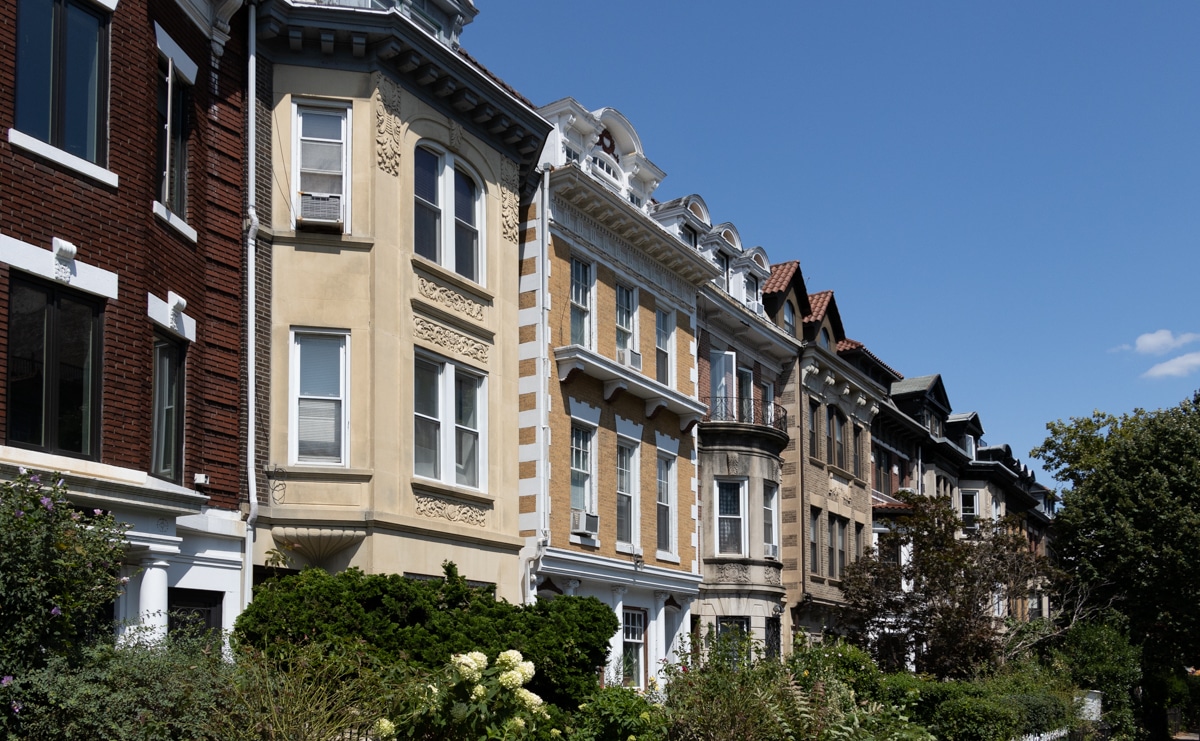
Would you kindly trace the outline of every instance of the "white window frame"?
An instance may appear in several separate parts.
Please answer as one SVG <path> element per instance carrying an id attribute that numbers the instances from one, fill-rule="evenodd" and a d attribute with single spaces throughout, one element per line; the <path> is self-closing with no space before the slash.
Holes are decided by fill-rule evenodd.
<path id="1" fill-rule="evenodd" d="M 648 647 L 646 637 L 649 618 L 646 610 L 635 608 L 622 608 L 622 656 L 620 664 L 623 686 L 639 690 L 643 688 L 648 668 Z M 636 646 L 639 653 L 638 670 L 638 677 L 627 677 L 625 657 L 630 646 Z M 630 621 L 631 616 L 638 618 Z"/>
<path id="2" fill-rule="evenodd" d="M 415 477 L 437 481 L 447 485 L 473 490 L 486 490 L 488 466 L 488 390 L 487 375 L 477 369 L 431 353 L 417 352 L 414 359 L 414 376 L 416 362 L 423 362 L 437 367 L 438 413 L 438 470 L 436 478 L 416 472 L 415 444 L 413 464 Z M 457 433 L 461 426 L 455 417 L 456 407 L 457 379 L 459 375 L 474 378 L 478 383 L 476 390 L 476 458 L 475 465 L 477 481 L 474 485 L 458 481 L 457 460 Z M 433 418 L 417 412 L 414 398 L 414 426 L 418 416 L 428 420 Z"/>
<path id="3" fill-rule="evenodd" d="M 761 420 L 756 419 L 754 399 L 754 372 L 752 367 L 744 366 L 736 366 L 737 410 L 737 421 L 744 423 L 761 423 Z"/>
<path id="4" fill-rule="evenodd" d="M 656 459 L 656 504 L 655 541 L 657 553 L 660 558 L 673 559 L 678 553 L 677 494 L 676 457 L 659 454 Z M 664 551 L 660 546 L 658 529 L 665 510 L 667 519 L 669 547 Z M 664 465 L 666 477 L 663 479 Z"/>
<path id="5" fill-rule="evenodd" d="M 672 389 L 675 386 L 674 354 L 673 350 L 675 339 L 675 323 L 674 312 L 668 310 L 656 309 L 655 318 L 656 323 L 655 328 L 656 332 L 655 379 Z M 658 352 L 665 353 L 665 367 L 666 381 L 659 380 L 658 365 Z"/>
<path id="6" fill-rule="evenodd" d="M 198 238 L 197 232 L 186 223 L 188 204 L 192 197 L 189 191 L 190 169 L 190 148 L 185 136 L 183 143 L 183 209 L 171 209 L 169 195 L 170 177 L 175 168 L 179 154 L 172 146 L 178 122 L 173 120 L 175 107 L 173 103 L 178 86 L 195 87 L 199 67 L 166 32 L 159 24 L 155 23 L 156 41 L 161 58 L 167 62 L 167 75 L 165 81 L 168 90 L 167 119 L 167 149 L 161 187 L 153 206 L 154 213 L 193 242 Z M 186 91 L 182 91 L 184 102 L 187 102 Z"/>
<path id="7" fill-rule="evenodd" d="M 596 275 L 595 263 L 573 254 L 570 265 L 570 279 L 569 301 L 571 314 L 568 327 L 570 344 L 577 344 L 588 349 L 595 349 L 594 314 L 594 295 Z M 582 317 L 583 342 L 575 342 L 573 327 L 577 311 Z M 582 281 L 577 274 L 577 267 L 587 272 Z"/>
<path id="8" fill-rule="evenodd" d="M 714 481 L 714 543 L 716 556 L 747 556 L 748 536 L 748 518 L 746 497 L 747 479 L 743 478 L 720 478 Z M 734 516 L 721 515 L 720 501 L 721 487 L 723 485 L 734 485 L 738 487 L 738 501 L 739 509 L 737 517 L 740 536 L 739 551 L 723 551 L 720 537 L 720 524 L 723 519 L 729 519 Z"/>
<path id="9" fill-rule="evenodd" d="M 718 278 L 714 279 L 723 290 L 729 293 L 730 264 L 730 260 L 729 256 L 718 250 L 715 255 L 715 263 L 722 273 Z"/>
<path id="10" fill-rule="evenodd" d="M 821 535 L 823 515 L 819 508 L 810 508 L 809 519 L 809 556 L 810 562 L 809 573 L 815 576 L 824 575 L 821 566 Z"/>
<path id="11" fill-rule="evenodd" d="M 753 311 L 756 304 L 759 300 L 758 296 L 760 283 L 758 277 L 750 273 L 745 273 L 743 280 L 743 292 L 745 305 Z"/>
<path id="12" fill-rule="evenodd" d="M 341 203 L 342 233 L 349 234 L 351 230 L 352 196 L 351 148 L 353 127 L 352 122 L 352 108 L 350 102 L 307 99 L 294 99 L 292 105 L 292 123 L 293 127 L 292 146 L 292 180 L 293 184 L 292 227 L 296 228 L 300 221 L 301 207 L 301 166 L 302 115 L 306 110 L 326 114 L 339 111 L 342 115 L 342 184 Z"/>
<path id="13" fill-rule="evenodd" d="M 289 460 L 292 464 L 337 467 L 347 467 L 349 462 L 350 440 L 350 361 L 351 331 L 325 328 L 295 327 L 290 330 L 290 363 L 289 374 L 290 380 L 289 407 Z M 337 460 L 332 461 L 301 457 L 299 450 L 299 414 L 301 365 L 300 340 L 304 337 L 315 337 L 338 338 L 342 339 L 340 366 L 340 388 L 341 418 L 337 423 L 340 428 L 341 446 Z"/>
<path id="14" fill-rule="evenodd" d="M 775 556 L 766 556 L 779 560 L 779 486 L 773 482 L 763 481 L 763 523 L 764 535 L 763 540 L 764 546 L 774 546 Z M 765 548 L 764 553 L 771 549 Z"/>
<path id="15" fill-rule="evenodd" d="M 414 149 L 414 164 L 416 149 L 423 149 L 438 158 L 437 188 L 438 204 L 421 201 L 439 212 L 439 230 L 436 263 L 462 277 L 479 285 L 486 285 L 486 214 L 485 210 L 486 190 L 482 179 L 465 159 L 442 146 L 428 140 L 421 140 Z M 476 237 L 475 254 L 475 276 L 471 277 L 460 270 L 457 261 L 456 228 L 458 223 L 456 206 L 455 173 L 461 173 L 474 184 L 476 195 L 472 210 L 475 221 L 473 225 Z M 414 209 L 416 196 L 414 187 Z"/>
<path id="16" fill-rule="evenodd" d="M 188 343 L 178 338 L 169 338 L 164 334 L 155 332 L 153 338 L 152 382 L 151 475 L 178 483 L 182 480 L 185 420 L 186 414 L 186 363 Z"/>
<path id="17" fill-rule="evenodd" d="M 614 488 L 617 504 L 616 515 L 616 539 L 618 551 L 623 549 L 636 553 L 640 540 L 640 501 L 639 470 L 640 466 L 639 445 L 636 441 L 620 436 L 617 441 L 617 452 L 615 466 L 616 479 Z M 620 526 L 621 522 L 619 503 L 621 497 L 628 497 L 630 538 L 621 539 Z M 621 452 L 623 448 L 629 454 L 626 491 L 622 492 Z"/>
<path id="18" fill-rule="evenodd" d="M 596 428 L 573 421 L 571 429 L 569 470 L 573 478 L 576 473 L 586 476 L 583 486 L 583 505 L 582 509 L 586 514 L 598 515 L 596 491 L 596 458 L 595 454 L 596 438 Z M 583 467 L 578 466 L 577 450 L 586 456 L 587 460 L 583 461 Z M 572 490 L 571 505 L 570 509 L 580 509 L 575 501 Z M 577 442 L 577 433 L 581 436 L 586 435 L 586 440 L 582 440 L 581 444 Z M 570 485 L 574 490 L 574 481 Z"/>
<path id="19" fill-rule="evenodd" d="M 963 524 L 963 530 L 974 530 L 978 528 L 978 523 L 980 519 L 980 492 L 977 490 L 960 490 L 959 494 L 960 506 L 960 518 Z M 967 502 L 969 497 L 971 501 L 971 506 L 968 511 Z"/>
<path id="20" fill-rule="evenodd" d="M 639 295 L 638 288 L 619 282 L 615 284 L 615 343 L 618 362 L 627 365 L 632 365 L 632 354 L 638 353 L 638 317 Z M 627 294 L 630 304 L 628 308 L 628 324 L 623 326 L 621 322 L 621 316 L 623 309 L 621 303 L 622 291 Z M 626 346 L 622 348 L 622 333 L 627 333 Z M 621 356 L 624 349 L 624 357 Z"/>

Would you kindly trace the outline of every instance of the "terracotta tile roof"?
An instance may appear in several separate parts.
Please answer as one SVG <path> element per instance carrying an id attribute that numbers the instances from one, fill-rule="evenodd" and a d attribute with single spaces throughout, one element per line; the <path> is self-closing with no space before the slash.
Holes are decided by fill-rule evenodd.
<path id="1" fill-rule="evenodd" d="M 833 297 L 833 291 L 825 291 L 814 294 L 808 294 L 809 301 L 811 308 L 811 313 L 803 318 L 803 323 L 807 324 L 821 321 L 824 317 Z"/>
<path id="2" fill-rule="evenodd" d="M 799 260 L 792 260 L 772 265 L 771 273 L 762 289 L 763 294 L 779 292 L 786 290 L 792 279 L 799 267 Z"/>
<path id="3" fill-rule="evenodd" d="M 847 338 L 839 341 L 837 344 L 836 349 L 839 354 L 846 352 L 861 352 L 883 368 L 901 380 L 903 380 L 904 376 L 886 363 L 873 353 L 861 342 Z"/>
<path id="4" fill-rule="evenodd" d="M 474 66 L 490 79 L 503 89 L 512 95 L 517 99 L 532 109 L 536 109 L 536 106 L 518 91 L 482 64 L 469 53 L 461 46 L 457 50 L 458 54 Z"/>

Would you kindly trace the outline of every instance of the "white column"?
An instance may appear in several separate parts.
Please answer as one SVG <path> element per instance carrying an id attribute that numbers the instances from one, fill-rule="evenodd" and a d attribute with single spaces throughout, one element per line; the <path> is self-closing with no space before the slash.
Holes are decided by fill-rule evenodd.
<path id="1" fill-rule="evenodd" d="M 661 685 L 664 678 L 663 674 L 664 660 L 669 659 L 669 638 L 667 634 L 665 603 L 670 595 L 665 591 L 654 591 L 654 598 L 655 611 L 653 619 L 653 640 L 650 660 L 653 675 Z"/>
<path id="2" fill-rule="evenodd" d="M 167 570 L 169 563 L 163 559 L 152 557 L 141 562 L 143 569 L 139 593 L 139 613 L 141 625 L 147 629 L 148 637 L 155 638 L 166 637 L 168 621 L 168 585 Z"/>
<path id="3" fill-rule="evenodd" d="M 623 678 L 623 639 L 624 631 L 623 598 L 627 590 L 625 586 L 618 585 L 611 587 L 613 598 L 613 608 L 619 623 L 617 631 L 610 640 L 610 663 L 607 673 L 612 674 L 619 678 Z"/>

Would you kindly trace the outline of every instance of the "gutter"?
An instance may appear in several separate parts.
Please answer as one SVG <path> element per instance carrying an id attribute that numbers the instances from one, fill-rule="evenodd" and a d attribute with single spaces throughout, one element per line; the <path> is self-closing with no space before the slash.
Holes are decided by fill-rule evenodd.
<path id="1" fill-rule="evenodd" d="M 247 206 L 248 225 L 246 239 L 246 322 L 247 426 L 246 443 L 248 514 L 245 523 L 246 528 L 243 559 L 243 590 L 242 609 L 247 608 L 252 599 L 255 528 L 259 513 L 256 462 L 256 385 L 255 358 L 257 329 L 256 318 L 257 277 L 256 268 L 257 236 L 260 224 L 256 209 L 256 125 L 257 87 L 256 83 L 257 63 L 257 12 L 258 0 L 249 0 L 247 124 Z"/>

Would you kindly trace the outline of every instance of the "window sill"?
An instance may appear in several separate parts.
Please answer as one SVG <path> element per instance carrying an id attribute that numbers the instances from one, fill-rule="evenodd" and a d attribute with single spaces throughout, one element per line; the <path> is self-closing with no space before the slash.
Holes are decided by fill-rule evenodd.
<path id="1" fill-rule="evenodd" d="M 595 538 L 574 534 L 569 535 L 569 543 L 576 545 L 581 545 L 593 548 L 599 548 L 601 545 L 601 541 L 597 538 Z"/>
<path id="2" fill-rule="evenodd" d="M 152 207 L 154 215 L 181 235 L 193 243 L 198 242 L 198 234 L 196 230 L 187 224 L 185 220 L 173 212 L 160 202 L 155 200 Z"/>
<path id="3" fill-rule="evenodd" d="M 680 558 L 678 554 L 661 551 L 656 551 L 656 559 L 661 562 L 666 562 L 676 564 L 680 564 Z"/>
<path id="4" fill-rule="evenodd" d="M 372 470 L 321 464 L 309 464 L 298 462 L 278 469 L 286 481 L 316 481 L 332 479 L 369 480 L 373 474 Z M 273 471 L 268 471 L 269 477 L 275 475 Z"/>
<path id="5" fill-rule="evenodd" d="M 412 490 L 420 491 L 441 496 L 445 496 L 477 503 L 489 505 L 494 505 L 496 498 L 481 489 L 472 489 L 435 480 L 414 476 L 411 482 Z"/>
<path id="6" fill-rule="evenodd" d="M 490 304 L 494 302 L 495 295 L 481 284 L 464 277 L 434 261 L 414 253 L 412 257 L 412 265 L 434 275 L 439 279 L 446 282 L 461 290 L 466 292 L 483 302 Z"/>
<path id="7" fill-rule="evenodd" d="M 616 544 L 616 551 L 619 553 L 629 555 L 641 555 L 641 549 L 637 546 L 631 543 L 622 542 L 618 541 Z"/>
<path id="8" fill-rule="evenodd" d="M 119 180 L 117 174 L 107 169 L 19 131 L 11 127 L 7 132 L 10 144 L 62 166 L 110 188 L 117 188 Z"/>

